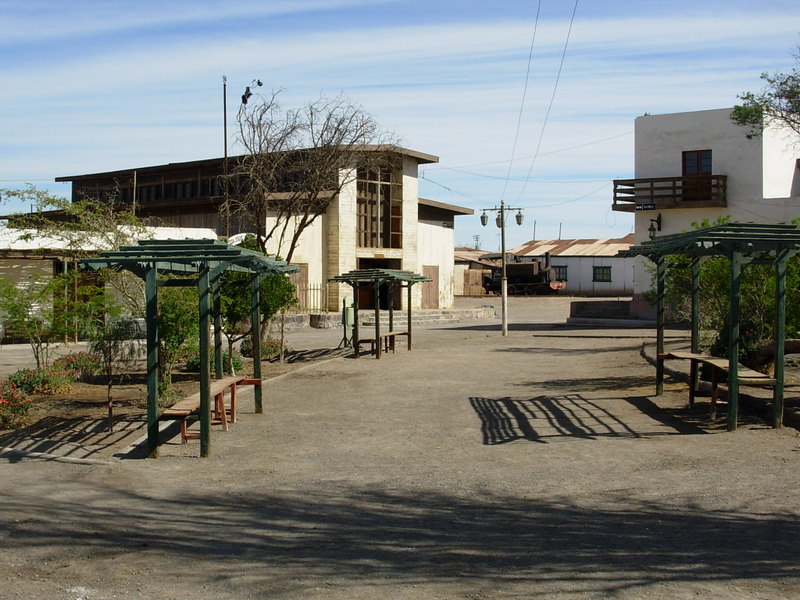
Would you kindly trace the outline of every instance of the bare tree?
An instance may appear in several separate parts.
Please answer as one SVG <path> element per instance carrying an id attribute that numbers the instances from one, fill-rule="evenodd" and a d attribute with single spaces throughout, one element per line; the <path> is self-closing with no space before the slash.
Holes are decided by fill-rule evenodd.
<path id="1" fill-rule="evenodd" d="M 259 101 L 242 105 L 238 114 L 239 140 L 247 153 L 234 161 L 229 177 L 230 195 L 222 210 L 255 230 L 262 251 L 268 253 L 269 246 L 290 262 L 302 234 L 328 207 L 335 197 L 356 179 L 358 169 L 384 167 L 392 158 L 395 145 L 388 135 L 380 131 L 373 117 L 343 95 L 331 99 L 322 97 L 297 110 L 283 111 L 278 102 L 278 91 Z"/>

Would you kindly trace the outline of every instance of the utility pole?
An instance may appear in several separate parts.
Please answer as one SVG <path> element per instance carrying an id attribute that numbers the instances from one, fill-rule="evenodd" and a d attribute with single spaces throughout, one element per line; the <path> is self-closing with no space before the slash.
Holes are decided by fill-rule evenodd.
<path id="1" fill-rule="evenodd" d="M 500 207 L 482 209 L 481 220 L 481 224 L 485 227 L 488 221 L 487 211 L 497 213 L 496 224 L 500 228 L 501 238 L 501 332 L 502 336 L 508 336 L 508 304 L 507 281 L 506 254 L 505 221 L 505 211 L 516 210 L 517 214 L 515 216 L 517 224 L 521 226 L 524 218 L 520 207 L 506 207 L 504 200 L 500 200 Z"/>

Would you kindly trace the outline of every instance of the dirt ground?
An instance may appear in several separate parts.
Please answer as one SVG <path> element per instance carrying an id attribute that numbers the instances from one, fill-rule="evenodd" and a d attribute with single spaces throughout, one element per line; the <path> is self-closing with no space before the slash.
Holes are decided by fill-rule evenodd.
<path id="1" fill-rule="evenodd" d="M 496 321 L 476 321 L 416 330 L 411 353 L 403 347 L 381 359 L 340 357 L 300 362 L 268 381 L 264 415 L 253 415 L 252 395 L 243 395 L 239 420 L 227 433 L 214 430 L 211 459 L 200 459 L 197 441 L 182 446 L 175 438 L 162 446 L 159 459 L 112 458 L 114 452 L 98 451 L 91 460 L 44 460 L 10 454 L 0 460 L 0 599 L 220 598 L 332 599 L 715 598 L 800 598 L 800 438 L 795 428 L 771 429 L 756 415 L 743 414 L 739 430 L 729 433 L 706 417 L 707 404 L 686 410 L 686 384 L 669 382 L 664 396 L 653 396 L 653 370 L 641 350 L 654 339 L 652 330 L 566 328 L 565 298 L 512 299 L 510 335 L 502 338 Z M 294 333 L 293 347 L 310 350 L 337 345 L 341 331 Z M 129 436 L 110 444 L 117 453 L 140 432 L 133 427 Z M 686 343 L 683 332 L 671 332 L 670 344 Z"/>

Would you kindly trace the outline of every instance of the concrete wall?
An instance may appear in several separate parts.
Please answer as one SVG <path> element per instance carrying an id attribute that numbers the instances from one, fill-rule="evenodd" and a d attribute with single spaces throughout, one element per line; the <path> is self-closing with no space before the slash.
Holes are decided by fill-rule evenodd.
<path id="1" fill-rule="evenodd" d="M 628 296 L 634 293 L 634 280 L 637 260 L 632 258 L 620 258 L 605 256 L 556 256 L 551 259 L 552 266 L 567 266 L 567 287 L 565 291 L 566 295 L 609 296 Z M 610 266 L 612 282 L 593 282 L 593 270 L 594 266 Z"/>
<path id="2" fill-rule="evenodd" d="M 441 222 L 427 222 L 421 221 L 418 225 L 418 232 L 420 275 L 424 265 L 435 265 L 439 267 L 438 295 L 438 307 L 443 309 L 452 308 L 454 303 L 454 275 L 455 271 L 454 256 L 454 229 L 442 227 Z M 460 288 L 463 292 L 463 271 L 460 271 L 461 284 Z"/>

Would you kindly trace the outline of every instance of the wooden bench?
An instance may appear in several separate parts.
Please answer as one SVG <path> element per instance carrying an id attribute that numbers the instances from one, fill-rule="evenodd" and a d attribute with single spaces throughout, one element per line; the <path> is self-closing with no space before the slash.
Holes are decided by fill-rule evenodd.
<path id="1" fill-rule="evenodd" d="M 221 424 L 224 431 L 228 431 L 228 421 L 236 423 L 236 396 L 237 386 L 246 385 L 260 385 L 262 380 L 236 376 L 212 381 L 210 385 L 209 394 L 213 399 L 212 410 L 212 424 Z M 188 421 L 189 417 L 197 416 L 200 412 L 201 393 L 196 392 L 162 411 L 159 420 L 175 420 L 180 422 L 181 432 L 181 442 L 185 444 L 190 439 L 198 439 L 200 434 L 193 434 L 188 432 L 189 425 Z M 229 406 L 225 405 L 225 392 L 229 392 L 230 399 Z"/>
<path id="2" fill-rule="evenodd" d="M 705 364 L 712 367 L 711 392 L 711 418 L 716 418 L 716 407 L 718 395 L 718 376 L 720 372 L 729 373 L 729 363 L 728 359 L 688 352 L 676 351 L 658 355 L 659 360 L 690 360 L 689 387 L 689 406 L 693 408 L 696 394 L 695 384 L 697 380 L 698 364 Z M 759 387 L 775 387 L 777 383 L 775 379 L 740 364 L 738 364 L 738 381 L 739 385 Z"/>
<path id="3" fill-rule="evenodd" d="M 389 352 L 390 350 L 394 353 L 396 349 L 396 338 L 399 336 L 409 336 L 409 331 L 393 331 L 391 332 L 381 333 L 378 337 L 377 342 L 383 346 L 384 352 Z M 367 337 L 358 339 L 359 345 L 369 343 L 371 347 L 373 354 L 376 350 L 376 337 Z"/>

